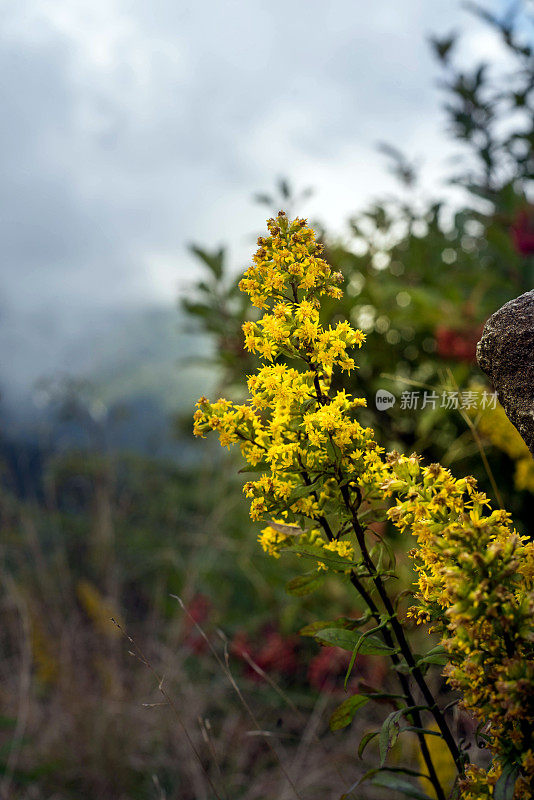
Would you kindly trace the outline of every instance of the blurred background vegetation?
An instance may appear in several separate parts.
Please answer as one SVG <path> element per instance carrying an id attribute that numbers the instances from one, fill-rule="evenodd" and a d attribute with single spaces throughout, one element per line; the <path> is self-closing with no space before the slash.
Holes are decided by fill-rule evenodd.
<path id="1" fill-rule="evenodd" d="M 38 389 L 48 408 L 45 435 L 34 441 L 3 433 L 1 446 L 2 600 L 0 707 L 0 798 L 81 798 L 175 798 L 197 800 L 216 796 L 247 799 L 294 797 L 292 781 L 306 798 L 337 798 L 356 778 L 355 732 L 327 735 L 327 714 L 339 700 L 346 662 L 337 651 L 319 651 L 297 632 L 309 620 L 357 610 L 337 585 L 327 583 L 320 596 L 287 596 L 285 586 L 295 567 L 270 561 L 260 551 L 241 496 L 238 458 L 218 451 L 215 442 L 192 442 L 191 417 L 194 394 L 243 396 L 245 378 L 256 366 L 242 345 L 241 324 L 251 313 L 224 250 L 204 244 L 192 247 L 204 274 L 181 301 L 180 367 L 155 346 L 123 358 L 120 372 L 111 363 L 99 386 L 67 378 L 42 383 Z M 451 138 L 461 145 L 465 158 L 451 165 L 450 178 L 462 202 L 424 196 L 418 191 L 419 167 L 394 142 L 379 145 L 398 182 L 398 191 L 347 219 L 345 234 L 335 236 L 314 219 L 329 260 L 345 277 L 345 298 L 323 309 L 327 322 L 346 318 L 368 335 L 356 375 L 347 379 L 346 389 L 369 400 L 361 419 L 374 428 L 382 445 L 440 461 L 458 474 L 474 474 L 494 501 L 512 511 L 519 530 L 531 534 L 534 508 L 534 470 L 526 448 L 499 409 L 402 408 L 401 393 L 491 391 L 475 362 L 475 346 L 486 318 L 502 304 L 534 286 L 534 207 L 529 196 L 534 175 L 534 64 L 532 50 L 516 27 L 513 12 L 498 20 L 476 9 L 483 23 L 496 28 L 509 54 L 505 72 L 492 69 L 491 57 L 460 70 L 455 61 L 456 35 L 429 42 L 440 68 L 444 122 Z M 305 216 L 310 189 L 296 190 L 284 179 L 255 198 L 270 216 L 279 209 Z M 115 399 L 140 382 L 148 387 L 159 381 L 168 405 L 165 414 L 142 398 L 127 405 Z M 358 681 L 379 684 L 386 680 L 381 659 L 360 657 Z M 149 315 L 145 322 L 155 343 L 175 320 Z M 378 412 L 374 399 L 377 389 L 388 389 L 398 400 L 392 408 Z M 357 724 L 373 724 L 372 711 Z"/>

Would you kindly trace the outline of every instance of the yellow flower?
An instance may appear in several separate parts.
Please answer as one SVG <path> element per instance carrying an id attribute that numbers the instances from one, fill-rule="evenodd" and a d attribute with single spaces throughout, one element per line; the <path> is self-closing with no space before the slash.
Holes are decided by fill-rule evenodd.
<path id="1" fill-rule="evenodd" d="M 280 558 L 279 550 L 287 544 L 291 539 L 270 526 L 268 526 L 262 530 L 260 535 L 258 536 L 258 540 L 262 548 L 267 554 L 276 558 Z"/>

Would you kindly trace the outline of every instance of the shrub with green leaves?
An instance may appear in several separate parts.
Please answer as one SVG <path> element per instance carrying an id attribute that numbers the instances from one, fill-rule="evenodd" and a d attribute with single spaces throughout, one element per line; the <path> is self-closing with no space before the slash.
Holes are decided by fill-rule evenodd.
<path id="1" fill-rule="evenodd" d="M 458 36 L 432 39 L 432 47 L 441 75 L 445 124 L 458 157 L 449 163 L 442 187 L 435 185 L 429 194 L 419 180 L 421 170 L 396 147 L 381 146 L 400 185 L 397 193 L 377 199 L 350 217 L 340 237 L 315 222 L 328 264 L 346 280 L 342 299 L 323 297 L 320 316 L 326 325 L 344 319 L 367 335 L 366 347 L 360 352 L 358 372 L 335 375 L 336 387 L 367 397 L 368 405 L 359 419 L 374 430 L 378 441 L 388 449 L 411 450 L 475 476 L 485 491 L 493 491 L 479 452 L 483 445 L 492 472 L 499 475 L 499 493 L 523 531 L 532 531 L 534 493 L 514 478 L 515 466 L 483 429 L 473 436 L 479 420 L 475 414 L 470 428 L 461 409 L 441 402 L 443 391 L 459 396 L 483 377 L 475 362 L 475 347 L 485 320 L 501 305 L 534 286 L 534 212 L 528 189 L 533 179 L 534 61 L 527 35 L 526 4 L 514 4 L 515 10 L 496 19 L 487 14 L 481 24 L 493 28 L 495 50 L 469 63 L 456 57 Z M 256 317 L 239 291 L 225 251 L 195 248 L 206 272 L 184 300 L 185 307 L 214 341 L 214 358 L 222 369 L 224 392 L 234 399 L 241 399 L 246 376 L 258 367 L 258 356 L 242 347 L 241 324 Z M 305 198 L 294 193 L 287 181 L 279 181 L 278 191 L 257 198 L 274 212 L 279 206 L 300 209 Z M 386 411 L 375 408 L 374 397 L 379 388 L 393 392 L 398 402 Z M 402 408 L 402 392 L 420 392 L 418 408 Z M 440 402 L 423 406 L 423 392 L 437 392 Z M 453 203 L 446 184 L 457 186 Z M 492 52 L 505 54 L 506 60 L 497 61 Z"/>

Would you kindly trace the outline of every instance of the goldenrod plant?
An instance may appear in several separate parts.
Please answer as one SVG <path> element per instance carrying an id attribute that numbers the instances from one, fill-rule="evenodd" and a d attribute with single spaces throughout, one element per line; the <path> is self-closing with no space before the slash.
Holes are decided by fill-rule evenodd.
<path id="1" fill-rule="evenodd" d="M 360 755 L 374 737 L 378 739 L 380 764 L 360 777 L 411 796 L 529 800 L 534 779 L 533 724 L 534 720 L 533 545 L 515 531 L 505 510 L 494 511 L 472 477 L 457 479 L 439 464 L 423 465 L 418 456 L 387 452 L 375 442 L 373 430 L 358 423 L 358 411 L 366 402 L 334 387 L 338 372 L 357 369 L 352 351 L 363 344 L 366 336 L 344 320 L 324 328 L 320 315 L 322 298 L 341 299 L 342 275 L 331 268 L 305 219 L 290 220 L 281 212 L 267 223 L 269 235 L 258 240 L 259 248 L 239 285 L 262 315 L 243 324 L 245 347 L 260 357 L 262 366 L 248 378 L 248 399 L 240 405 L 221 398 L 215 403 L 201 397 L 193 419 L 196 436 L 217 430 L 222 446 L 238 445 L 252 475 L 244 486 L 252 520 L 264 523 L 258 541 L 271 557 L 293 552 L 312 569 L 294 578 L 289 587 L 300 594 L 318 589 L 327 575 L 335 575 L 356 593 L 366 608 L 357 619 L 342 618 L 306 627 L 320 643 L 353 652 L 347 678 L 359 653 L 387 655 L 399 683 L 398 692 L 386 696 L 395 706 L 379 730 L 367 733 L 360 743 Z M 468 748 L 452 733 L 449 708 L 442 708 L 429 680 L 428 670 L 440 663 L 451 687 L 460 693 L 462 706 L 479 722 L 478 734 L 493 756 L 488 771 L 470 763 Z M 417 573 L 416 605 L 402 613 L 403 592 L 396 588 L 397 559 L 386 535 L 378 535 L 374 523 L 387 520 L 404 534 Z M 384 699 L 384 692 L 370 690 L 349 696 L 330 718 L 333 730 L 349 725 L 363 704 Z M 415 736 L 425 770 L 419 773 L 411 763 L 392 766 L 388 757 L 393 744 Z M 456 768 L 452 790 L 443 785 L 427 740 L 437 735 Z M 416 655 L 411 642 L 414 620 L 442 638 L 437 649 L 430 634 L 427 652 Z M 411 776 L 426 780 L 428 796 L 411 782 Z"/>

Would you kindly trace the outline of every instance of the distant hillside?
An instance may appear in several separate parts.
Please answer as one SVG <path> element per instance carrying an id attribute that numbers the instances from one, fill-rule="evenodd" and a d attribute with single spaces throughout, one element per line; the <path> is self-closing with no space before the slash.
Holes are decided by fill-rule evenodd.
<path id="1" fill-rule="evenodd" d="M 95 350 L 95 362 L 87 374 L 88 379 L 99 389 L 103 401 L 110 404 L 130 398 L 148 397 L 156 399 L 166 411 L 173 412 L 182 411 L 196 400 L 199 394 L 206 391 L 206 385 L 213 385 L 214 380 L 213 369 L 207 362 L 210 350 L 207 340 L 189 331 L 191 325 L 175 308 L 150 308 L 141 313 L 124 316 L 113 335 L 104 341 L 100 340 Z"/>
<path id="2" fill-rule="evenodd" d="M 23 331 L 3 326 L 0 341 L 3 431 L 4 437 L 41 442 L 60 448 L 89 443 L 99 437 L 109 446 L 155 453 L 177 451 L 169 431 L 173 415 L 189 413 L 198 395 L 209 391 L 216 381 L 213 366 L 207 363 L 210 342 L 187 329 L 192 326 L 175 308 L 162 306 L 125 310 L 92 311 L 80 319 L 61 320 L 55 328 L 51 320 L 44 326 L 42 318 L 27 320 Z M 78 392 L 76 382 L 86 382 Z"/>

